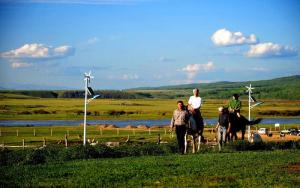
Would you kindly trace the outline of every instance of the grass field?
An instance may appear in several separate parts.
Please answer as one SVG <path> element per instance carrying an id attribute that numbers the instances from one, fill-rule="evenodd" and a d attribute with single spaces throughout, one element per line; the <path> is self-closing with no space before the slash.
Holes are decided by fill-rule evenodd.
<path id="1" fill-rule="evenodd" d="M 83 126 L 45 126 L 23 127 L 17 127 L 0 127 L 1 136 L 0 137 L 0 144 L 3 144 L 7 146 L 22 146 L 24 138 L 25 146 L 32 147 L 38 147 L 42 146 L 45 138 L 47 144 L 48 143 L 55 144 L 61 141 L 63 142 L 65 138 L 65 135 L 67 135 L 69 143 L 82 143 Z M 157 128 L 155 127 L 149 129 L 133 128 L 105 128 L 101 125 L 98 126 L 94 125 L 92 126 L 87 126 L 87 138 L 91 140 L 94 139 L 100 142 L 109 142 L 107 141 L 124 142 L 129 138 L 133 141 L 144 142 L 157 142 L 158 138 L 158 134 L 160 134 L 160 137 L 163 142 L 175 141 L 175 133 L 171 134 L 168 127 Z M 273 136 L 271 137 L 263 136 L 263 139 L 267 141 L 277 141 L 296 140 L 300 139 L 300 136 L 287 136 L 284 138 L 280 138 L 278 130 L 276 132 L 272 125 L 265 125 L 261 124 L 257 128 L 252 126 L 251 131 L 255 131 L 260 127 L 270 128 L 273 129 Z M 216 133 L 212 132 L 212 127 L 206 127 L 204 133 L 204 137 L 210 141 L 213 141 L 216 136 Z M 300 126 L 296 124 L 285 125 L 286 128 L 297 128 Z"/>
<path id="2" fill-rule="evenodd" d="M 50 163 L 39 165 L 26 165 L 0 166 L 0 183 L 2 187 L 97 187 L 300 187 L 300 150 L 275 150 L 275 151 L 253 152 L 213 153 L 182 155 L 173 154 L 165 156 L 156 156 L 130 157 L 114 159 L 100 159 L 78 160 L 61 163 Z"/>
<path id="3" fill-rule="evenodd" d="M 208 153 L 204 145 L 202 152 L 198 154 L 178 155 L 173 153 L 162 156 L 148 156 L 81 160 L 76 160 L 44 163 L 39 165 L 19 164 L 4 166 L 0 166 L 0 187 L 116 187 L 300 187 L 300 149 L 288 150 L 260 151 L 248 151 L 240 152 L 234 151 L 220 152 L 215 148 Z M 0 120 L 24 120 L 83 119 L 83 99 L 51 99 L 31 98 L 21 99 L 0 98 Z M 123 100 L 99 99 L 91 102 L 88 108 L 89 114 L 87 119 L 170 119 L 173 111 L 176 107 L 176 100 L 166 99 L 149 99 L 145 100 L 139 99 Z M 82 145 L 83 126 L 37 126 L 35 127 L 0 127 L 0 145 L 5 146 L 22 146 L 23 138 L 27 147 L 41 147 L 45 139 L 47 145 L 60 147 L 66 151 L 73 147 L 64 148 L 64 139 L 67 134 L 69 145 Z M 167 132 L 167 128 L 153 128 L 149 129 L 107 128 L 94 125 L 87 128 L 87 138 L 96 140 L 100 143 L 111 141 L 124 143 L 128 138 L 135 143 L 157 143 L 159 133 L 162 142 L 174 143 L 176 138 Z M 252 112 L 252 117 L 300 117 L 298 113 L 300 101 L 274 100 L 266 100 L 263 105 L 255 108 Z M 228 100 L 205 100 L 202 110 L 204 118 L 218 117 L 217 108 L 225 104 Z M 265 142 L 274 141 L 279 142 L 291 140 L 299 140 L 299 136 L 280 138 L 277 131 L 272 137 L 262 136 Z M 212 143 L 216 134 L 207 127 L 203 135 Z M 247 102 L 243 101 L 244 107 L 242 113 L 247 114 Z M 288 128 L 298 128 L 298 124 L 284 126 Z M 272 125 L 258 125 L 258 127 L 268 127 L 272 129 Z M 11 150 L 17 152 L 24 151 L 19 148 Z M 252 127 L 253 132 L 257 127 Z"/>
<path id="4" fill-rule="evenodd" d="M 77 119 L 83 119 L 83 111 L 84 103 L 83 99 L 52 99 L 38 98 L 20 99 L 0 98 L 0 120 L 54 120 L 62 119 L 66 120 Z M 176 107 L 176 100 L 172 99 L 132 99 L 128 100 L 98 99 L 91 102 L 88 106 L 88 119 L 94 120 L 99 119 L 170 119 L 172 115 L 173 111 Z M 252 110 L 252 117 L 300 117 L 300 101 L 280 100 L 265 100 L 263 105 L 256 107 Z M 229 100 L 205 100 L 201 111 L 204 118 L 218 117 L 218 107 L 226 104 Z M 248 113 L 248 105 L 247 101 L 243 101 L 242 115 L 243 113 L 246 117 Z M 188 102 L 184 98 L 185 103 Z"/>

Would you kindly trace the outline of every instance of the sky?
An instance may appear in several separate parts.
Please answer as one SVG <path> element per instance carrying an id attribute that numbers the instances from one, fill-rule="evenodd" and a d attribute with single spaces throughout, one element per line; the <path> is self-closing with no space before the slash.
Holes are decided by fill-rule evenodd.
<path id="1" fill-rule="evenodd" d="M 160 86 L 193 83 L 206 83 L 222 81 L 241 81 L 269 79 L 300 74 L 300 1 L 294 0 L 206 0 L 99 0 L 1 0 L 0 8 L 0 88 L 31 89 L 84 89 L 83 73 L 91 71 L 94 78 L 91 83 L 94 89 L 123 89 L 139 87 Z"/>

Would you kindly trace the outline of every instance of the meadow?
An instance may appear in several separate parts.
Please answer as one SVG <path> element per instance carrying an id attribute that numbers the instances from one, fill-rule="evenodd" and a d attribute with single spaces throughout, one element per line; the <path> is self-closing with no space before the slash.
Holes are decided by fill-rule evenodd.
<path id="1" fill-rule="evenodd" d="M 220 153 L 217 148 L 204 143 L 198 154 L 177 155 L 175 135 L 168 132 L 168 127 L 136 128 L 117 128 L 101 125 L 93 125 L 87 126 L 87 139 L 97 141 L 100 145 L 109 142 L 120 142 L 120 147 L 103 149 L 101 145 L 85 150 L 82 146 L 83 125 L 77 126 L 48 126 L 0 127 L 1 161 L 0 172 L 0 183 L 2 187 L 94 187 L 299 187 L 300 183 L 299 174 L 300 155 L 299 148 L 299 136 L 281 138 L 276 131 L 271 138 L 264 136 L 264 143 L 258 146 L 252 145 L 247 142 L 234 142 L 230 144 Z M 13 96 L 13 98 L 0 97 L 0 120 L 83 120 L 83 99 L 57 98 L 40 98 Z M 117 119 L 170 119 L 176 106 L 176 99 L 96 99 L 88 105 L 88 120 Z M 300 118 L 299 112 L 300 100 L 264 100 L 264 104 L 253 109 L 252 117 Z M 214 118 L 218 116 L 218 107 L 226 104 L 229 100 L 219 99 L 206 99 L 201 110 L 204 118 Z M 211 143 L 215 142 L 216 133 L 212 131 L 211 127 L 205 127 L 204 137 Z M 248 115 L 247 101 L 243 100 L 243 106 L 242 114 Z M 273 125 L 259 125 L 251 128 L 253 132 L 258 127 L 266 127 L 273 128 Z M 297 124 L 285 125 L 285 128 L 299 128 Z M 91 157 L 90 153 L 96 155 L 106 156 L 105 158 Z M 65 136 L 68 141 L 68 147 L 65 149 Z M 6 146 L 18 146 L 9 149 L 5 149 Z M 11 162 L 5 165 L 6 159 Z M 158 137 L 162 144 L 158 145 Z M 132 143 L 127 148 L 126 143 Z M 23 139 L 25 144 L 23 149 Z M 47 147 L 42 147 L 45 143 Z"/>
<path id="2" fill-rule="evenodd" d="M 0 120 L 74 120 L 83 119 L 84 107 L 84 103 L 83 99 L 43 98 L 26 98 L 20 99 L 4 98 L 0 98 Z M 88 104 L 88 119 L 94 120 L 113 119 L 170 119 L 175 108 L 177 99 L 101 99 L 97 99 Z M 300 100 L 263 100 L 264 104 L 256 107 L 252 110 L 252 117 L 284 117 L 300 118 Z M 201 111 L 204 118 L 212 118 L 218 116 L 218 107 L 222 106 L 227 104 L 228 100 L 223 99 L 204 99 L 203 106 Z M 247 101 L 243 100 L 242 115 L 243 113 L 246 117 L 248 113 L 248 105 Z M 181 99 L 187 104 L 187 99 Z"/>
<path id="3" fill-rule="evenodd" d="M 67 161 L 62 163 L 58 162 L 34 165 L 33 164 L 2 166 L 0 168 L 0 182 L 3 187 L 108 187 L 299 187 L 300 184 L 299 167 L 300 150 L 275 150 L 273 151 L 266 151 L 220 152 L 183 155 L 173 154 L 152 156 L 148 156 L 100 159 L 86 159 Z"/>

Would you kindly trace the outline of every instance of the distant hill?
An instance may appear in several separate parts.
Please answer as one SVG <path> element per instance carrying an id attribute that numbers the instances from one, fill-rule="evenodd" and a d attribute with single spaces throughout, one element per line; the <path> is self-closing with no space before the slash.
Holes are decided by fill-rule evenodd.
<path id="1" fill-rule="evenodd" d="M 207 98 L 221 99 L 230 97 L 234 93 L 238 93 L 242 96 L 245 92 L 245 86 L 251 83 L 254 88 L 255 86 L 254 94 L 257 98 L 282 99 L 293 99 L 300 100 L 300 75 L 279 78 L 268 80 L 253 81 L 237 82 L 224 82 L 209 83 L 191 84 L 177 85 L 157 87 L 137 88 L 127 91 L 132 91 L 138 93 L 150 94 L 154 98 L 168 98 L 172 97 L 177 98 L 191 96 L 193 88 L 199 88 L 201 96 Z"/>
<path id="2" fill-rule="evenodd" d="M 31 84 L 17 83 L 8 83 L 0 82 L 0 90 L 71 90 L 72 88 L 56 86 L 42 85 Z"/>
<path id="3" fill-rule="evenodd" d="M 246 90 L 245 86 L 251 83 L 254 88 L 255 86 L 254 94 L 256 98 L 271 99 L 279 99 L 300 100 L 300 75 L 294 75 L 296 76 L 285 77 L 268 80 L 238 82 L 220 82 L 212 83 L 190 84 L 155 87 L 149 87 L 129 89 L 120 91 L 121 90 L 99 90 L 94 93 L 100 94 L 100 98 L 127 99 L 159 98 L 162 99 L 166 98 L 171 99 L 186 98 L 190 96 L 193 88 L 199 88 L 201 97 L 208 99 L 227 99 L 232 96 L 233 93 L 239 93 L 242 98 L 246 97 L 245 90 Z M 33 90 L 4 90 L 0 92 L 0 98 L 26 98 L 30 97 L 45 98 L 84 98 L 84 90 L 39 90 L 41 91 Z"/>

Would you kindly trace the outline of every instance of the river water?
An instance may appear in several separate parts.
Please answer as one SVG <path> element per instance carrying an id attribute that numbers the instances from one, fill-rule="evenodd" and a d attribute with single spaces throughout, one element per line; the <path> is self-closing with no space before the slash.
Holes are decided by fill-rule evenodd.
<path id="1" fill-rule="evenodd" d="M 0 122 L 0 126 L 70 126 L 79 125 L 83 123 L 83 120 L 31 120 L 33 121 L 27 120 L 1 120 Z M 157 125 L 168 125 L 170 124 L 170 120 L 166 119 L 162 120 L 89 120 L 86 122 L 90 125 L 103 124 L 111 124 L 115 125 L 119 127 L 124 127 L 128 125 L 135 125 L 133 126 L 142 125 L 152 126 Z M 300 124 L 300 118 L 266 118 L 260 123 L 263 124 L 273 124 L 278 123 L 282 125 L 287 124 Z M 218 119 L 214 118 L 210 118 L 212 119 L 206 119 L 204 120 L 206 125 L 216 125 Z"/>

